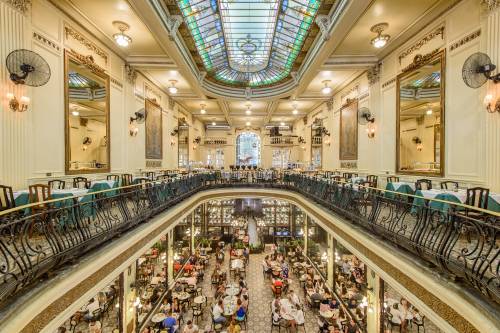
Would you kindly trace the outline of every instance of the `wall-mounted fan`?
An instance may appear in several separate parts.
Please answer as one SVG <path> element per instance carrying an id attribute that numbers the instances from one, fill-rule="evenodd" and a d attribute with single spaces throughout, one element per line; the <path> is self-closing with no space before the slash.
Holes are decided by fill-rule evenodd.
<path id="1" fill-rule="evenodd" d="M 35 87 L 44 85 L 49 81 L 51 74 L 50 68 L 47 62 L 38 54 L 32 51 L 24 49 L 19 49 L 11 52 L 6 59 L 6 66 L 10 74 L 10 79 L 16 84 L 23 84 Z"/>
<path id="2" fill-rule="evenodd" d="M 365 125 L 369 123 L 369 122 L 373 123 L 375 120 L 375 119 L 372 115 L 369 109 L 365 107 L 362 107 L 358 109 L 358 124 L 363 125 Z"/>
<path id="3" fill-rule="evenodd" d="M 491 61 L 490 57 L 486 53 L 477 52 L 468 57 L 464 63 L 462 70 L 462 76 L 464 83 L 468 86 L 472 88 L 478 88 L 485 84 L 489 79 L 496 83 L 500 82 L 500 73 L 493 75 L 491 73 L 497 68 Z"/>
<path id="4" fill-rule="evenodd" d="M 135 115 L 134 117 L 130 117 L 130 123 L 134 122 L 134 120 L 137 124 L 141 124 L 145 122 L 146 114 L 146 110 L 143 108 L 140 109 L 133 114 Z"/>

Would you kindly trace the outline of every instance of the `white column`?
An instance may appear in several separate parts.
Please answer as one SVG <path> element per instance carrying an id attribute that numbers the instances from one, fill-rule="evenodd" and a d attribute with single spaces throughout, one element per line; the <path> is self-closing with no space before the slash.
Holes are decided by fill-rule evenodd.
<path id="1" fill-rule="evenodd" d="M 32 160 L 30 136 L 34 111 L 31 102 L 26 112 L 14 112 L 10 110 L 6 94 L 13 93 L 19 101 L 22 96 L 31 97 L 31 88 L 24 85 L 16 85 L 10 80 L 8 71 L 5 65 L 5 60 L 9 53 L 18 49 L 31 49 L 30 44 L 31 24 L 29 11 L 25 14 L 13 8 L 4 1 L 0 1 L 0 58 L 2 62 L 0 68 L 0 157 L 0 183 L 17 188 L 25 188 L 32 169 Z M 42 113 L 43 110 L 36 110 Z"/>
<path id="2" fill-rule="evenodd" d="M 379 296 L 380 292 L 380 280 L 378 276 L 371 269 L 367 267 L 366 269 L 367 283 L 368 288 L 367 293 L 367 299 L 368 305 L 366 310 L 367 320 L 367 332 L 380 332 L 380 315 L 381 313 Z"/>
<path id="3" fill-rule="evenodd" d="M 500 191 L 500 113 L 489 114 L 488 112 L 486 122 L 486 185 L 493 191 Z M 486 52 L 490 57 L 493 63 L 500 66 L 500 4 L 494 9 L 488 11 L 486 22 L 486 31 L 481 35 L 485 36 Z M 493 103 L 500 98 L 500 84 L 496 84 L 489 82 L 486 90 L 486 94 L 492 94 L 494 98 Z"/>
<path id="4" fill-rule="evenodd" d="M 130 327 L 133 329 L 129 332 L 135 331 L 136 317 L 136 309 L 133 304 L 137 296 L 136 291 L 135 285 L 136 275 L 136 261 L 123 272 L 123 304 L 122 315 L 123 320 L 122 322 L 124 331 L 128 332 L 130 330 L 126 329 Z"/>
<path id="5" fill-rule="evenodd" d="M 168 255 L 167 256 L 168 262 L 167 271 L 168 279 L 167 279 L 169 287 L 174 280 L 174 275 L 173 264 L 174 260 L 173 258 L 174 254 L 174 250 L 173 235 L 174 230 L 173 228 L 168 232 L 167 236 L 167 240 L 168 240 L 167 246 L 168 250 L 167 251 Z"/>
<path id="6" fill-rule="evenodd" d="M 333 281 L 334 273 L 334 262 L 335 258 L 334 251 L 334 247 L 333 236 L 329 232 L 328 237 L 327 260 L 327 284 L 334 290 L 333 286 L 334 280 Z"/>

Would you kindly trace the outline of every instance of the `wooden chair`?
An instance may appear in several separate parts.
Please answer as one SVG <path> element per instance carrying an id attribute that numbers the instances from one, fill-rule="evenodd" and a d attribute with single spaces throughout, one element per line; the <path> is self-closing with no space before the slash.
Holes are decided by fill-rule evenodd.
<path id="1" fill-rule="evenodd" d="M 146 172 L 142 172 L 142 176 L 146 177 L 147 178 L 152 181 L 154 180 L 155 176 L 155 172 L 153 171 L 144 171 Z"/>
<path id="2" fill-rule="evenodd" d="M 44 221 L 47 215 L 46 213 L 50 207 L 49 205 L 43 202 L 51 199 L 51 189 L 48 185 L 42 184 L 35 184 L 29 186 L 29 199 L 30 203 L 41 203 L 30 208 L 34 214 L 40 214 L 40 220 Z M 35 224 L 35 219 L 33 219 L 29 227 L 29 238 L 31 238 L 33 232 L 33 228 Z"/>
<path id="3" fill-rule="evenodd" d="M 400 180 L 400 178 L 396 176 L 388 176 L 387 179 L 387 183 L 392 183 L 399 182 Z"/>
<path id="4" fill-rule="evenodd" d="M 116 174 L 111 174 L 106 176 L 106 180 L 111 180 L 116 182 L 119 183 L 120 179 L 120 175 Z"/>
<path id="5" fill-rule="evenodd" d="M 357 174 L 354 173 L 344 172 L 342 175 L 343 178 L 347 180 L 353 178 L 353 177 L 357 177 Z"/>
<path id="6" fill-rule="evenodd" d="M 452 190 L 458 190 L 459 184 L 458 186 L 458 182 L 452 181 L 444 181 L 440 183 L 440 185 L 441 189 Z"/>
<path id="7" fill-rule="evenodd" d="M 428 190 L 432 189 L 432 181 L 428 179 L 419 179 L 415 182 L 415 186 L 416 190 Z"/>
<path id="8" fill-rule="evenodd" d="M 200 304 L 193 304 L 192 307 L 192 316 L 193 322 L 196 321 L 196 323 L 199 323 L 199 318 L 203 319 L 203 312 Z"/>
<path id="9" fill-rule="evenodd" d="M 422 315 L 421 320 L 416 320 L 414 317 L 412 320 L 412 324 L 415 324 L 417 328 L 417 333 L 420 333 L 420 328 L 423 328 L 423 332 L 425 333 L 425 324 L 424 319 L 425 321 L 425 316 L 423 316 Z"/>
<path id="10" fill-rule="evenodd" d="M 370 187 L 376 188 L 378 184 L 378 176 L 374 175 L 368 175 L 365 180 L 371 184 Z"/>
<path id="11" fill-rule="evenodd" d="M 133 178 L 132 174 L 123 174 L 122 177 L 122 186 L 128 186 L 133 184 Z"/>
<path id="12" fill-rule="evenodd" d="M 15 208 L 15 201 L 14 199 L 12 187 L 7 186 L 3 185 L 0 185 L 0 211 L 6 210 L 8 209 Z"/>
<path id="13" fill-rule="evenodd" d="M 48 186 L 52 189 L 64 189 L 65 187 L 65 181 L 61 180 L 52 180 L 48 181 Z"/>
<path id="14" fill-rule="evenodd" d="M 89 188 L 90 186 L 90 181 L 89 183 L 86 177 L 76 177 L 74 178 L 73 179 L 73 188 Z M 87 186 L 89 187 L 86 187 Z"/>

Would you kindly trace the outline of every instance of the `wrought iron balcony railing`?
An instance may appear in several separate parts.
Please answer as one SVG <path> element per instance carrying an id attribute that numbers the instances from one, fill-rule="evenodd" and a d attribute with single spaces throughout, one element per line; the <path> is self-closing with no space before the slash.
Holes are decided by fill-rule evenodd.
<path id="1" fill-rule="evenodd" d="M 189 175 L 179 179 L 154 182 L 101 191 L 78 197 L 66 198 L 31 204 L 13 209 L 0 212 L 0 303 L 32 285 L 44 274 L 58 268 L 126 231 L 148 221 L 152 217 L 200 191 L 209 189 L 241 187 L 253 187 L 283 189 L 297 192 L 313 200 L 357 225 L 435 266 L 439 271 L 453 276 L 481 293 L 494 304 L 500 303 L 499 280 L 499 231 L 500 214 L 448 202 L 446 210 L 433 208 L 427 201 L 423 204 L 414 204 L 412 196 L 378 189 L 336 182 L 298 174 L 285 174 L 279 177 L 273 173 L 274 177 L 259 177 L 259 171 L 239 173 L 237 177 L 223 177 L 217 172 Z"/>

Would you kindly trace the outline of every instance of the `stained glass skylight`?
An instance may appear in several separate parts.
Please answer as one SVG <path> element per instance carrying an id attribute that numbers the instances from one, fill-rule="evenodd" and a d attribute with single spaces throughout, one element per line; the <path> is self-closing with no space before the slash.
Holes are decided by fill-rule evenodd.
<path id="1" fill-rule="evenodd" d="M 320 0 L 179 0 L 178 5 L 193 39 L 206 71 L 212 77 L 220 82 L 233 85 L 257 87 L 274 84 L 288 77 L 298 56 L 320 6 Z"/>

